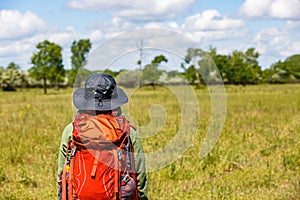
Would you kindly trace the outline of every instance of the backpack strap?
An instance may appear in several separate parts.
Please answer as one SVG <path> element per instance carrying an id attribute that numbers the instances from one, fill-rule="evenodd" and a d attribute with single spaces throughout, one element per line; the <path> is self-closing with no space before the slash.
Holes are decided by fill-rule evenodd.
<path id="1" fill-rule="evenodd" d="M 119 163 L 118 154 L 118 150 L 113 150 L 113 151 L 115 166 L 114 166 L 116 171 L 115 180 L 115 186 L 114 190 L 115 194 L 115 199 L 119 199 L 120 198 L 119 195 L 120 194 L 119 191 L 120 187 L 119 182 L 120 175 L 119 170 Z"/>
<path id="2" fill-rule="evenodd" d="M 96 152 L 93 164 L 91 175 L 93 177 L 95 177 L 98 163 L 100 156 L 100 151 L 96 151 Z"/>
<path id="3" fill-rule="evenodd" d="M 62 200 L 66 200 L 67 198 L 67 184 L 68 180 L 67 180 L 69 176 L 70 162 L 70 158 L 71 144 L 72 140 L 70 140 L 67 145 L 66 154 L 66 163 L 65 161 L 62 177 L 62 195 L 61 193 Z"/>
<path id="4" fill-rule="evenodd" d="M 74 192 L 73 194 L 73 177 L 74 163 L 74 159 L 71 159 L 70 166 L 69 174 L 68 183 L 68 198 L 69 200 L 73 200 L 74 199 L 73 196 Z"/>
<path id="5" fill-rule="evenodd" d="M 67 188 L 66 190 L 67 185 L 66 174 L 67 173 L 66 166 L 65 166 L 63 171 L 62 178 L 62 189 L 61 198 L 62 200 L 66 200 L 67 196 Z"/>
<path id="6" fill-rule="evenodd" d="M 71 139 L 68 143 L 67 147 L 66 156 L 66 161 L 63 172 L 62 177 L 62 196 L 61 194 L 62 200 L 73 199 L 73 177 L 74 157 L 76 152 L 76 148 L 74 147 L 72 147 L 72 141 Z"/>

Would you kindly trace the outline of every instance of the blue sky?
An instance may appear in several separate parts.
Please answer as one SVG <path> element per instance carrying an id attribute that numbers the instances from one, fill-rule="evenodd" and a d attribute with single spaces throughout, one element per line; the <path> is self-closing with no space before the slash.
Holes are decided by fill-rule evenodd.
<path id="1" fill-rule="evenodd" d="M 61 0 L 57 1 L 49 0 L 0 0 L 0 66 L 6 67 L 10 62 L 14 62 L 25 70 L 30 69 L 30 58 L 35 50 L 36 44 L 46 39 L 56 43 L 63 47 L 64 66 L 70 69 L 70 45 L 75 40 L 90 38 L 94 48 L 104 41 L 121 32 L 134 30 L 138 28 L 156 28 L 173 30 L 191 39 L 199 44 L 199 48 L 207 49 L 211 46 L 216 47 L 219 54 L 227 54 L 235 50 L 244 51 L 250 47 L 254 47 L 261 55 L 258 61 L 263 68 L 268 68 L 272 63 L 285 59 L 289 56 L 300 53 L 300 0 L 229 0 L 225 1 L 213 0 L 124 0 Z"/>

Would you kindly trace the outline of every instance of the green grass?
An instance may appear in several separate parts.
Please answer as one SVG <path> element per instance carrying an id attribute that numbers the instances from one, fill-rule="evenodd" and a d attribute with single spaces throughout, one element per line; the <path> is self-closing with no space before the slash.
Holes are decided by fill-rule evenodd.
<path id="1" fill-rule="evenodd" d="M 216 145 L 210 154 L 203 159 L 199 159 L 199 152 L 210 121 L 211 109 L 210 95 L 206 89 L 195 90 L 199 101 L 200 113 L 200 124 L 192 145 L 188 148 L 186 152 L 173 163 L 159 170 L 149 173 L 149 199 L 300 199 L 300 84 L 296 85 L 263 85 L 242 87 L 238 86 L 226 86 L 226 119 L 222 133 Z M 71 95 L 72 90 L 49 90 L 49 95 L 43 95 L 41 90 L 32 89 L 28 90 L 24 89 L 17 92 L 0 92 L 0 115 L 1 119 L 0 134 L 0 199 L 56 199 L 56 182 L 57 156 L 62 129 L 72 120 L 73 114 Z M 125 113 L 130 113 L 130 119 L 138 125 L 145 126 L 151 122 L 151 117 L 148 113 L 153 104 L 159 104 L 158 110 L 165 112 L 165 122 L 159 132 L 142 141 L 146 152 L 153 152 L 165 146 L 175 135 L 180 122 L 180 106 L 173 93 L 165 88 L 158 87 L 155 91 L 145 88 L 134 91 L 129 106 L 124 108 Z M 156 125 L 161 125 L 159 121 L 155 121 Z M 141 132 L 142 137 L 147 132 Z M 133 91 L 127 90 L 128 94 Z M 165 110 L 160 110 L 162 106 Z"/>

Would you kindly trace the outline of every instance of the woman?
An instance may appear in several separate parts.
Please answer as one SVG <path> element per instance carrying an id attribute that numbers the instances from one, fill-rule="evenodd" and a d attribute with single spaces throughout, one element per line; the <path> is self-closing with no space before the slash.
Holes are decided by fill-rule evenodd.
<path id="1" fill-rule="evenodd" d="M 62 183 L 64 168 L 69 156 L 70 146 L 71 141 L 76 143 L 76 134 L 82 134 L 79 130 L 81 126 L 76 126 L 79 124 L 78 119 L 82 120 L 83 116 L 87 116 L 83 119 L 90 118 L 95 118 L 99 119 L 99 116 L 108 116 L 109 120 L 112 116 L 116 119 L 122 118 L 126 125 L 127 121 L 121 111 L 120 106 L 128 102 L 128 98 L 124 91 L 116 86 L 116 83 L 113 77 L 107 74 L 93 74 L 86 79 L 85 86 L 84 88 L 78 88 L 73 95 L 73 102 L 78 111 L 78 117 L 75 117 L 74 121 L 66 126 L 63 132 L 61 140 L 60 149 L 58 157 L 58 168 L 59 198 L 62 196 Z M 148 199 L 147 194 L 147 181 L 145 163 L 144 155 L 142 145 L 137 132 L 133 126 L 129 127 L 128 131 L 122 131 L 125 132 L 130 132 L 129 138 L 133 148 L 134 156 L 134 160 L 133 162 L 136 179 L 136 183 L 128 181 L 125 185 L 123 179 L 120 187 L 118 188 L 122 191 L 118 191 L 121 199 L 133 199 L 125 196 L 131 196 L 128 190 L 129 184 L 134 184 L 138 191 L 137 198 L 141 200 L 144 199 Z M 121 120 L 110 120 L 110 123 Z M 95 124 L 101 124 L 98 119 Z M 88 186 L 88 188 L 92 188 L 94 186 Z M 97 130 L 93 132 L 100 133 Z M 96 196 L 91 199 L 97 199 Z"/>

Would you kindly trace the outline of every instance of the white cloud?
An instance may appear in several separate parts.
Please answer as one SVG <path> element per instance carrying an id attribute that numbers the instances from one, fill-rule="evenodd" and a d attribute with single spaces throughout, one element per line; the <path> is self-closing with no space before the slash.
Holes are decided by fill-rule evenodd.
<path id="1" fill-rule="evenodd" d="M 241 13 L 249 17 L 267 17 L 283 19 L 296 19 L 300 18 L 300 1 L 298 0 L 262 0 L 258 1 L 250 0 L 246 0 L 243 4 L 240 9 Z"/>
<path id="2" fill-rule="evenodd" d="M 246 0 L 240 9 L 240 11 L 244 14 L 249 17 L 260 17 L 265 15 L 266 14 L 267 14 L 269 8 L 274 0 L 261 0 L 257 1 L 251 0 Z"/>
<path id="3" fill-rule="evenodd" d="M 102 31 L 100 30 L 95 30 L 91 32 L 87 38 L 88 38 L 93 42 L 91 43 L 98 41 L 100 41 L 104 39 L 104 35 Z"/>
<path id="4" fill-rule="evenodd" d="M 83 9 L 92 10 L 111 9 L 117 7 L 121 7 L 121 8 L 129 6 L 131 1 L 129 0 L 125 0 L 121 1 L 117 0 L 109 0 L 111 1 L 103 0 L 70 0 L 69 3 L 69 7 L 76 9 Z"/>
<path id="5" fill-rule="evenodd" d="M 37 32 L 33 35 L 19 39 L 13 40 L 9 39 L 1 41 L 0 52 L 0 64 L 3 66 L 7 66 L 8 63 L 13 62 L 21 66 L 21 68 L 26 70 L 31 67 L 30 60 L 31 56 L 36 50 L 36 45 L 40 42 L 45 41 L 43 40 L 48 40 L 55 43 L 59 45 L 63 48 L 63 57 L 65 66 L 68 67 L 70 66 L 70 51 L 71 43 L 75 40 L 81 38 L 77 32 L 71 27 L 69 27 L 64 30 L 55 29 L 51 31 Z"/>
<path id="6" fill-rule="evenodd" d="M 269 67 L 274 63 L 280 60 L 284 60 L 288 57 L 298 53 L 300 52 L 300 37 L 299 32 L 294 32 L 289 29 L 284 28 L 276 28 L 266 29 L 259 32 L 255 37 L 253 41 L 253 43 L 257 50 L 261 53 L 261 57 L 260 60 L 263 64 L 264 66 Z"/>
<path id="7" fill-rule="evenodd" d="M 277 0 L 271 5 L 270 10 L 270 16 L 275 18 L 286 19 L 300 18 L 300 1 L 298 0 Z"/>
<path id="8" fill-rule="evenodd" d="M 243 36 L 247 31 L 244 23 L 242 20 L 238 19 L 231 18 L 226 16 L 222 16 L 217 10 L 206 10 L 206 11 L 187 17 L 184 22 L 181 26 L 181 30 L 189 37 L 194 40 L 198 42 L 217 40 L 231 39 Z"/>
<path id="9" fill-rule="evenodd" d="M 293 20 L 288 20 L 286 23 L 286 24 L 285 28 L 291 30 L 296 29 L 300 27 L 300 19 L 299 21 Z"/>
<path id="10" fill-rule="evenodd" d="M 255 47 L 261 54 L 260 61 L 265 67 L 269 67 L 271 63 L 292 55 L 300 51 L 300 35 L 299 33 L 300 21 L 294 20 L 300 16 L 299 0 L 265 0 L 255 1 L 246 0 L 240 10 L 244 14 L 249 17 L 263 17 L 287 19 L 285 26 L 278 28 L 266 29 L 259 27 L 262 30 L 257 34 L 248 30 L 250 24 L 246 24 L 242 19 L 226 16 L 215 10 L 209 10 L 187 17 L 181 21 L 177 21 L 177 17 L 184 13 L 187 14 L 191 5 L 197 1 L 193 0 L 166 0 L 162 1 L 152 0 L 144 0 L 134 1 L 124 0 L 120 1 L 114 0 L 109 1 L 105 0 L 70 0 L 69 6 L 77 9 L 94 10 L 109 13 L 110 19 L 97 19 L 97 24 L 89 25 L 88 30 L 84 35 L 80 33 L 72 27 L 62 28 L 54 27 L 48 24 L 39 16 L 31 11 L 23 12 L 12 10 L 4 10 L 0 11 L 0 65 L 5 66 L 12 61 L 19 65 L 24 69 L 31 67 L 30 62 L 30 58 L 36 49 L 35 45 L 46 39 L 56 43 L 63 47 L 63 54 L 64 64 L 66 68 L 70 68 L 70 58 L 71 54 L 70 50 L 71 44 L 74 40 L 85 38 L 90 38 L 94 48 L 105 40 L 109 39 L 123 31 L 128 31 L 137 28 L 154 28 L 169 29 L 179 31 L 194 41 L 200 43 L 201 47 L 205 45 L 212 45 L 217 48 L 218 53 L 231 53 L 232 50 L 245 50 L 242 48 L 246 46 Z M 170 36 L 163 36 L 159 42 L 163 44 L 175 42 Z"/>
<path id="11" fill-rule="evenodd" d="M 128 19 L 135 21 L 152 21 L 170 19 L 180 15 L 189 9 L 188 8 L 196 1 L 194 0 L 166 0 L 162 1 L 152 0 L 141 0 L 137 1 L 125 0 L 120 1 L 118 0 L 109 0 L 111 1 L 103 0 L 69 0 L 69 7 L 76 9 L 92 10 L 99 11 L 97 10 L 105 11 L 109 10 L 113 11 L 113 16 Z"/>
<path id="12" fill-rule="evenodd" d="M 34 12 L 28 11 L 23 14 L 21 12 L 14 10 L 2 10 L 0 13 L 0 38 L 1 42 L 0 51 L 0 64 L 5 67 L 8 63 L 13 62 L 20 65 L 23 69 L 27 69 L 31 66 L 30 63 L 30 59 L 34 51 L 36 51 L 36 45 L 44 40 L 48 40 L 62 46 L 64 53 L 63 52 L 64 58 L 73 40 L 79 37 L 73 27 L 68 27 L 64 30 L 60 30 L 56 27 L 47 24 L 38 16 Z M 63 59 L 68 63 L 69 58 Z"/>
<path id="13" fill-rule="evenodd" d="M 208 31 L 204 31 L 186 32 L 185 34 L 192 39 L 197 42 L 199 42 L 204 43 L 202 42 L 208 43 L 214 41 L 223 40 L 227 40 L 227 42 L 230 42 L 230 40 L 237 40 L 237 38 L 240 38 L 244 36 L 247 32 L 246 28 L 241 30 L 237 31 L 238 30 L 224 30 Z"/>
<path id="14" fill-rule="evenodd" d="M 114 35 L 123 31 L 126 31 L 134 29 L 138 27 L 138 25 L 128 20 L 123 19 L 119 17 L 113 17 L 111 20 L 101 21 L 93 24 L 89 26 L 90 31 L 91 31 L 87 36 L 91 37 L 91 40 L 96 40 L 97 42 L 101 42 L 98 40 L 103 39 L 108 39 L 106 38 L 111 37 Z"/>
<path id="15" fill-rule="evenodd" d="M 125 31 L 132 30 L 136 28 L 155 28 L 168 29 L 181 32 L 193 40 L 198 42 L 218 40 L 233 39 L 244 36 L 246 34 L 247 30 L 243 21 L 239 19 L 231 18 L 227 16 L 223 16 L 216 10 L 208 10 L 198 14 L 186 18 L 186 20 L 181 24 L 177 22 L 170 20 L 166 20 L 163 22 L 158 21 L 145 23 L 142 25 L 119 17 L 115 17 L 110 21 L 105 23 L 94 25 L 93 28 L 97 30 L 90 36 L 94 36 L 97 32 L 99 36 L 105 39 L 112 37 L 114 33 L 118 33 L 121 31 Z"/>
<path id="16" fill-rule="evenodd" d="M 183 25 L 186 30 L 191 31 L 198 31 L 217 30 L 224 30 L 235 29 L 244 27 L 244 22 L 241 20 L 237 19 L 233 19 L 226 17 L 222 17 L 220 13 L 216 10 L 208 10 L 201 13 L 199 13 L 195 15 L 189 17 L 185 20 L 184 25 Z"/>
<path id="17" fill-rule="evenodd" d="M 145 24 L 144 27 L 147 28 L 166 28 L 166 25 L 162 23 L 156 22 L 152 22 Z"/>
<path id="18" fill-rule="evenodd" d="M 300 42 L 299 40 L 295 42 L 293 42 L 291 43 L 289 47 L 289 48 L 281 50 L 280 54 L 285 57 L 289 57 L 295 54 L 299 54 L 300 50 Z"/>
<path id="19" fill-rule="evenodd" d="M 44 25 L 44 30 L 37 30 L 33 33 L 22 39 L 20 39 L 16 42 L 5 41 L 0 48 L 0 60 L 1 64 L 11 62 L 13 57 L 16 64 L 20 63 L 24 69 L 28 69 L 30 66 L 29 62 L 33 52 L 36 50 L 35 45 L 46 39 L 63 47 L 64 64 L 68 69 L 70 66 L 70 58 L 71 54 L 69 49 L 73 40 L 85 38 L 90 38 L 94 48 L 100 43 L 107 39 L 109 39 L 118 34 L 122 31 L 126 31 L 144 27 L 147 28 L 154 28 L 169 29 L 179 31 L 195 41 L 210 41 L 238 37 L 245 33 L 244 25 L 243 21 L 222 16 L 220 13 L 215 10 L 209 10 L 200 14 L 189 17 L 181 24 L 171 20 L 166 20 L 162 22 L 157 21 L 141 24 L 119 17 L 114 17 L 109 21 L 103 22 L 100 24 L 95 24 L 90 28 L 90 32 L 83 35 L 79 34 L 73 27 L 68 27 L 61 31 L 58 27 L 51 27 L 51 25 Z M 161 43 L 166 43 L 169 37 L 164 37 Z M 160 10 L 164 10 L 169 5 L 167 1 L 165 6 Z M 204 26 L 200 24 L 202 19 L 204 22 Z M 28 59 L 24 63 L 24 58 Z M 192 23 L 194 19 L 196 23 Z"/>
<path id="20" fill-rule="evenodd" d="M 155 22 L 151 22 L 144 25 L 143 28 L 150 28 L 165 29 L 170 29 L 176 31 L 182 31 L 182 30 L 179 24 L 175 22 L 171 21 L 165 23 Z"/>
<path id="21" fill-rule="evenodd" d="M 180 30 L 180 29 L 179 25 L 175 22 L 169 22 L 168 21 L 167 26 L 171 28 L 171 29 Z"/>
<path id="22" fill-rule="evenodd" d="M 0 39 L 13 39 L 20 38 L 33 34 L 37 31 L 42 31 L 45 27 L 45 22 L 35 14 L 33 12 L 29 11 L 28 11 L 23 14 L 16 10 L 1 10 L 0 13 Z"/>
<path id="23" fill-rule="evenodd" d="M 275 28 L 271 28 L 273 29 L 269 29 L 263 30 L 257 34 L 255 38 L 254 39 L 254 43 L 261 53 L 275 52 L 279 52 L 280 53 L 284 49 L 288 48 L 290 43 L 289 34 L 283 30 L 282 30 Z"/>

